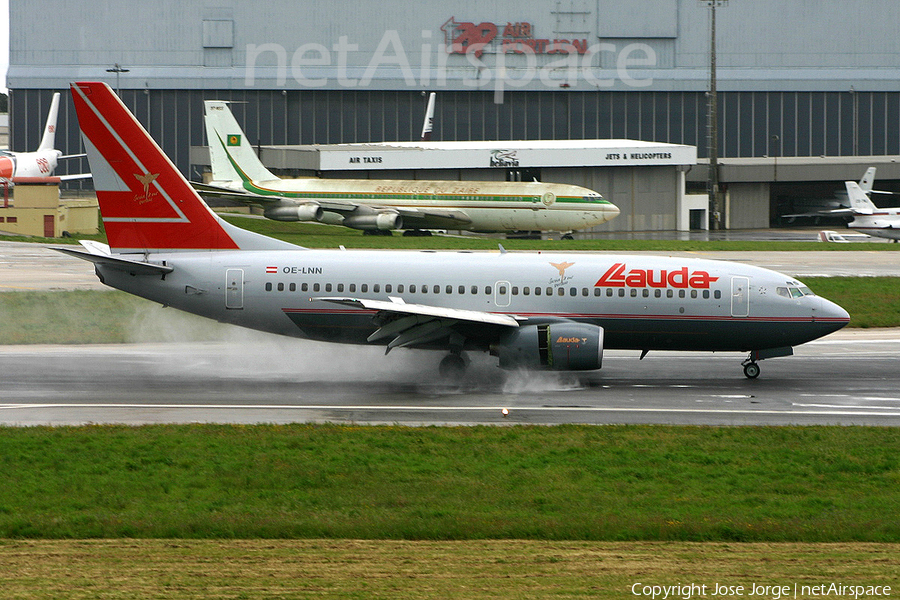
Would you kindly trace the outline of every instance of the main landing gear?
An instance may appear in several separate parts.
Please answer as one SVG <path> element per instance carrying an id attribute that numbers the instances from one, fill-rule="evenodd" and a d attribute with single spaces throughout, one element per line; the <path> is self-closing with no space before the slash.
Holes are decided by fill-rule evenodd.
<path id="1" fill-rule="evenodd" d="M 757 378 L 760 374 L 760 368 L 758 363 L 749 358 L 742 363 L 744 375 L 749 379 L 753 379 Z"/>
<path id="2" fill-rule="evenodd" d="M 450 353 L 442 359 L 439 365 L 439 373 L 442 379 L 450 381 L 458 380 L 464 376 L 468 365 L 466 358 L 460 353 Z"/>

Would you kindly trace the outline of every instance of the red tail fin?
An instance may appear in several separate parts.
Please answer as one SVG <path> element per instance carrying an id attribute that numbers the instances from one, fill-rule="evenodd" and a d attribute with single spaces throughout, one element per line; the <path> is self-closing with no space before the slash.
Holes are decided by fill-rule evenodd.
<path id="1" fill-rule="evenodd" d="M 93 178 L 110 247 L 119 252 L 143 252 L 159 250 L 213 249 L 237 249 L 240 245 L 229 233 L 230 227 L 219 219 L 206 205 L 141 125 L 106 84 L 93 82 L 72 84 L 71 89 L 91 167 Z"/>

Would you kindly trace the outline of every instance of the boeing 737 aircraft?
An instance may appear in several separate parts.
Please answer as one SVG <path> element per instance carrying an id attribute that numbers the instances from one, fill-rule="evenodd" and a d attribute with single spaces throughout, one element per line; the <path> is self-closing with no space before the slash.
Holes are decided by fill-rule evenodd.
<path id="1" fill-rule="evenodd" d="M 415 181 L 359 179 L 279 179 L 264 167 L 224 101 L 205 101 L 205 118 L 213 179 L 210 184 L 193 184 L 204 195 L 224 197 L 263 206 L 267 218 L 283 221 L 316 221 L 369 231 L 449 229 L 479 232 L 554 231 L 566 234 L 607 222 L 619 214 L 619 209 L 595 192 L 575 185 L 534 182 Z"/>
<path id="2" fill-rule="evenodd" d="M 84 157 L 84 154 L 63 156 L 61 151 L 54 148 L 56 127 L 60 94 L 54 93 L 41 142 L 37 150 L 33 152 L 16 152 L 6 151 L 0 152 L 0 178 L 13 182 L 15 178 L 36 177 L 47 177 L 52 175 L 60 159 Z M 61 180 L 69 180 L 89 178 L 91 173 L 59 176 Z"/>
<path id="3" fill-rule="evenodd" d="M 721 261 L 629 255 L 310 250 L 247 231 L 226 223 L 210 210 L 111 89 L 104 83 L 75 83 L 71 88 L 110 245 L 82 242 L 86 250 L 58 249 L 95 264 L 97 276 L 107 285 L 185 311 L 249 328 L 323 341 L 445 351 L 440 371 L 458 375 L 465 367 L 464 351 L 484 351 L 499 357 L 499 367 L 563 370 L 599 370 L 605 349 L 727 351 L 750 352 L 743 365 L 746 377 L 759 376 L 758 360 L 792 354 L 792 347 L 834 332 L 849 323 L 848 313 L 787 275 L 747 265 Z"/>

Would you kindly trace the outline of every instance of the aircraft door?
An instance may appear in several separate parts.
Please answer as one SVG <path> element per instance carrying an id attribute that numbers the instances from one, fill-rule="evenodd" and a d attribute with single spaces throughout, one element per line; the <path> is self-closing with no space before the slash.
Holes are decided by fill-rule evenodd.
<path id="1" fill-rule="evenodd" d="M 244 273 L 243 269 L 226 269 L 226 282 L 225 305 L 226 309 L 243 309 L 243 291 L 244 281 L 243 277 Z"/>
<path id="2" fill-rule="evenodd" d="M 749 278 L 741 276 L 732 276 L 732 283 L 731 306 L 731 315 L 734 317 L 749 317 Z"/>
<path id="3" fill-rule="evenodd" d="M 498 281 L 495 285 L 495 304 L 499 307 L 507 307 L 510 303 L 510 284 L 506 281 Z"/>

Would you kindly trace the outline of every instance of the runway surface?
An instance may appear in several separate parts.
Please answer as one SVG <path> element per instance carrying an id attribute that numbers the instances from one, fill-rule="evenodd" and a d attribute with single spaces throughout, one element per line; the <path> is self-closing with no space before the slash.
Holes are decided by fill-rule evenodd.
<path id="1" fill-rule="evenodd" d="M 638 352 L 606 352 L 603 370 L 581 376 L 540 373 L 502 373 L 488 356 L 474 356 L 469 377 L 455 385 L 437 381 L 438 353 L 395 351 L 387 358 L 380 349 L 319 344 L 233 329 L 225 339 L 210 343 L 133 344 L 102 346 L 0 346 L 0 423 L 15 425 L 109 423 L 227 422 L 232 423 L 334 422 L 426 424 L 600 423 L 749 424 L 845 424 L 900 425 L 900 330 L 845 330 L 795 349 L 796 356 L 761 362 L 761 378 L 747 381 L 740 371 L 741 354 L 652 353 L 640 362 Z M 64 256 L 40 245 L 0 242 L 0 291 L 75 289 L 109 289 L 98 283 L 90 264 Z M 900 257 L 892 252 L 683 252 L 670 255 L 725 259 L 759 265 L 797 276 L 900 275 Z"/>
<path id="2" fill-rule="evenodd" d="M 133 424 L 183 422 L 252 423 L 319 422 L 425 424 L 476 424 L 639 423 L 737 425 L 762 424 L 837 424 L 900 425 L 900 389 L 896 365 L 900 359 L 900 329 L 840 332 L 796 349 L 797 356 L 763 361 L 760 379 L 746 380 L 740 370 L 741 354 L 650 353 L 642 362 L 636 352 L 607 352 L 603 370 L 584 375 L 499 372 L 487 357 L 475 357 L 466 380 L 452 384 L 438 382 L 436 365 L 441 354 L 396 351 L 386 358 L 377 349 L 345 347 L 243 333 L 228 341 L 198 344 L 140 344 L 97 346 L 0 346 L 0 423 L 15 425 L 106 423 Z"/>

